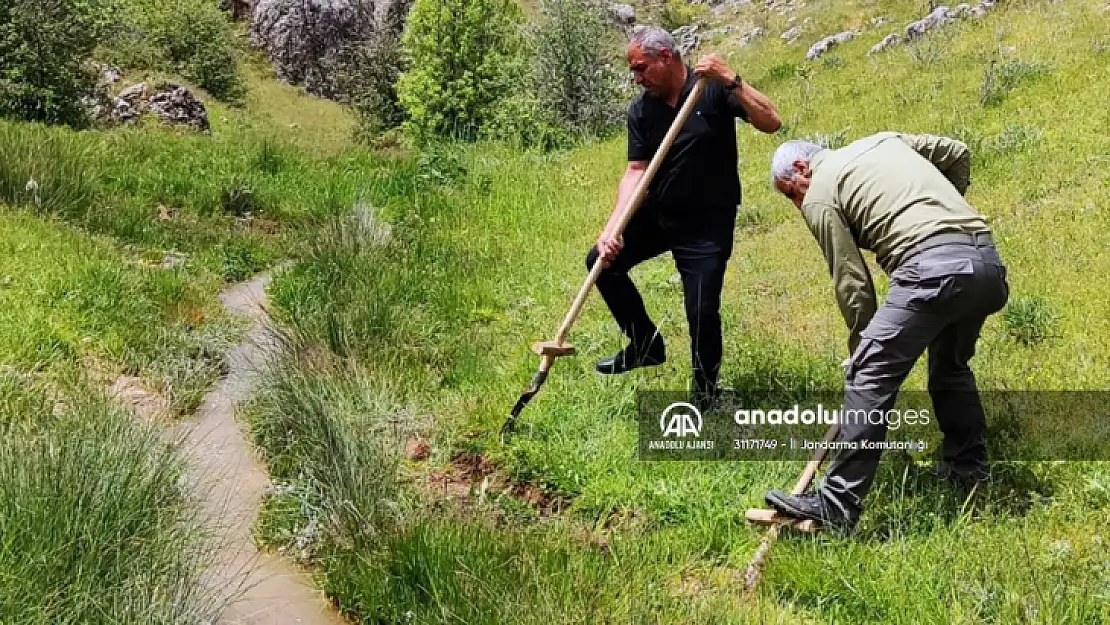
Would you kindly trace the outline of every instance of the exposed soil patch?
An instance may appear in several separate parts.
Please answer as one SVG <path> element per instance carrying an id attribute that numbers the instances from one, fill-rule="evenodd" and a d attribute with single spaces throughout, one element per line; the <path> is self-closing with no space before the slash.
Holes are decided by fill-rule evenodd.
<path id="1" fill-rule="evenodd" d="M 109 394 L 118 402 L 133 409 L 137 416 L 144 421 L 154 423 L 167 417 L 169 413 L 169 403 L 164 395 L 147 389 L 143 384 L 141 378 L 133 376 L 119 375 L 109 389 Z"/>
<path id="2" fill-rule="evenodd" d="M 497 495 L 505 495 L 514 497 L 527 503 L 543 517 L 558 515 L 570 504 L 571 498 L 567 495 L 549 492 L 533 484 L 513 482 L 509 477 L 498 471 L 497 467 L 482 454 L 463 453 L 456 455 L 447 469 L 434 470 L 429 473 L 428 480 L 434 494 L 446 499 L 460 500 L 465 503 L 482 496 Z"/>

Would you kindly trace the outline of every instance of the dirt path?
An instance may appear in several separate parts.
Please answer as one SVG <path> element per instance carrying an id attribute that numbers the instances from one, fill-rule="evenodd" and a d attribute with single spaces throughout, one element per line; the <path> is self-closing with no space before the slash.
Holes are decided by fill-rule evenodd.
<path id="1" fill-rule="evenodd" d="M 324 597 L 299 570 L 280 558 L 261 553 L 256 549 L 250 531 L 269 481 L 266 472 L 255 459 L 246 437 L 234 417 L 235 405 L 249 397 L 268 358 L 275 351 L 276 343 L 266 328 L 265 288 L 271 278 L 266 274 L 228 288 L 219 297 L 230 314 L 250 318 L 253 322 L 245 340 L 228 355 L 228 373 L 205 397 L 193 421 L 184 425 L 185 448 L 193 467 L 193 482 L 201 496 L 205 519 L 212 522 L 215 540 L 220 547 L 219 556 L 207 574 L 210 587 L 224 595 L 234 594 L 239 598 L 226 609 L 217 623 L 228 625 L 340 624 L 345 622 L 327 603 Z"/>

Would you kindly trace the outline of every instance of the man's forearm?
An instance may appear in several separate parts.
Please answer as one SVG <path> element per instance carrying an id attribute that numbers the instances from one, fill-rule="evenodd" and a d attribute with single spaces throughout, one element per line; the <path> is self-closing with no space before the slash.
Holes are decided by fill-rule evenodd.
<path id="1" fill-rule="evenodd" d="M 619 183 L 616 203 L 604 231 L 607 234 L 613 234 L 616 229 L 622 213 L 622 209 L 626 206 L 633 196 L 637 187 L 644 175 L 646 169 L 628 168 Z"/>
<path id="2" fill-rule="evenodd" d="M 745 82 L 740 81 L 740 86 L 733 92 L 744 109 L 752 126 L 765 133 L 772 133 L 778 131 L 782 124 L 780 116 L 774 103 L 764 94 Z"/>

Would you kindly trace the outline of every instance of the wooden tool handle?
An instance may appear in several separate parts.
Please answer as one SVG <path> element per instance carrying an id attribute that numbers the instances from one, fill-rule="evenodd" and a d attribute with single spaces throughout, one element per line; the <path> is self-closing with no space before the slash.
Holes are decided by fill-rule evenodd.
<path id="1" fill-rule="evenodd" d="M 765 561 L 781 530 L 783 523 L 775 523 L 764 535 L 745 572 L 744 579 L 744 589 L 750 598 L 755 588 L 761 578 Z M 807 490 L 826 455 L 826 451 L 823 445 L 814 453 L 792 491 L 792 495 L 801 495 Z M 831 442 L 835 440 L 839 432 L 839 424 L 835 423 L 828 428 L 824 438 L 824 442 Z"/>
<path id="2" fill-rule="evenodd" d="M 620 236 L 645 197 L 649 186 L 654 176 L 661 165 L 682 127 L 696 105 L 707 82 L 708 78 L 700 78 L 686 99 L 639 182 L 631 198 L 623 208 L 614 233 L 615 236 Z M 554 340 L 558 344 L 563 343 L 577 318 L 589 293 L 603 268 L 600 257 L 595 263 L 573 302 L 560 327 Z"/>
<path id="3" fill-rule="evenodd" d="M 813 456 L 806 466 L 803 472 L 791 493 L 792 495 L 797 496 L 806 492 L 824 459 L 827 453 L 826 446 L 823 446 L 816 450 Z M 824 442 L 829 443 L 834 442 L 839 432 L 839 424 L 834 423 L 828 429 L 824 438 Z"/>

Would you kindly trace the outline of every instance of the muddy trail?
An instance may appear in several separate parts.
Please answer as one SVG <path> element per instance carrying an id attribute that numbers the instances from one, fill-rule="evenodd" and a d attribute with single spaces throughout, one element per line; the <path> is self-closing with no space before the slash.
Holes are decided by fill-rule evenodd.
<path id="1" fill-rule="evenodd" d="M 190 461 L 192 484 L 201 500 L 203 518 L 208 524 L 218 551 L 206 575 L 206 582 L 213 591 L 232 600 L 217 622 L 226 625 L 340 624 L 346 622 L 328 603 L 303 572 L 279 557 L 259 552 L 250 532 L 269 483 L 268 475 L 253 453 L 245 433 L 234 416 L 236 406 L 251 395 L 268 361 L 278 349 L 277 341 L 268 328 L 265 289 L 270 280 L 269 274 L 263 274 L 248 281 L 230 286 L 220 294 L 221 302 L 230 314 L 251 319 L 251 326 L 242 343 L 227 355 L 227 372 L 205 397 L 194 418 L 178 426 Z"/>

